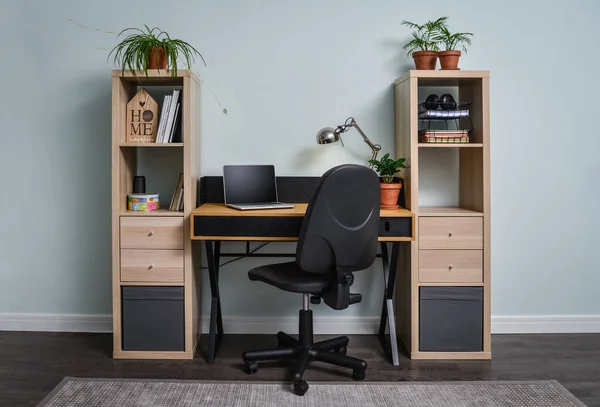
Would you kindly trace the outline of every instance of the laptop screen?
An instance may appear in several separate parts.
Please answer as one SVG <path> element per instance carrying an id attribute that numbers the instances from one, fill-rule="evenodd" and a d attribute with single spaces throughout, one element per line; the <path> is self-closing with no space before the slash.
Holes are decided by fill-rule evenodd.
<path id="1" fill-rule="evenodd" d="M 226 204 L 270 202 L 277 202 L 277 195 L 275 175 L 275 170 L 273 165 L 225 165 L 223 169 L 224 192 Z"/>

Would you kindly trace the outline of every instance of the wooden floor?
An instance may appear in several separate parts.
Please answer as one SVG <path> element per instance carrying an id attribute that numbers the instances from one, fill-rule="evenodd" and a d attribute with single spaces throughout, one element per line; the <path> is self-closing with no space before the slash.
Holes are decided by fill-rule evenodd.
<path id="1" fill-rule="evenodd" d="M 0 406 L 34 406 L 66 376 L 86 377 L 155 378 L 201 380 L 280 381 L 288 379 L 284 366 L 262 365 L 257 374 L 247 376 L 242 370 L 241 351 L 274 346 L 274 336 L 250 335 L 230 335 L 225 337 L 215 364 L 210 366 L 199 356 L 193 361 L 135 361 L 111 359 L 112 337 L 107 334 L 36 333 L 0 332 Z M 415 361 L 402 357 L 400 366 L 395 367 L 387 361 L 375 336 L 351 336 L 348 354 L 368 361 L 367 380 L 376 381 L 445 381 L 468 380 L 557 380 L 588 406 L 600 406 L 600 334 L 553 335 L 493 335 L 492 361 Z M 315 362 L 310 366 L 304 377 L 308 382 L 325 381 L 351 381 L 351 372 Z"/>

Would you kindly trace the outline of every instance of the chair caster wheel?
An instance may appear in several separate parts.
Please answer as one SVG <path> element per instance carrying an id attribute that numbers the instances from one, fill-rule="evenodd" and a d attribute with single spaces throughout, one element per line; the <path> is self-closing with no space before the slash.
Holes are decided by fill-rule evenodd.
<path id="1" fill-rule="evenodd" d="M 358 381 L 366 379 L 365 378 L 365 370 L 361 369 L 357 369 L 353 370 L 353 379 Z"/>
<path id="2" fill-rule="evenodd" d="M 294 383 L 294 393 L 299 396 L 303 396 L 308 390 L 309 386 L 307 382 L 302 380 L 299 381 L 295 382 Z"/>
<path id="3" fill-rule="evenodd" d="M 245 365 L 245 370 L 247 374 L 249 374 L 256 373 L 258 370 L 258 364 L 255 362 L 246 362 Z"/>
<path id="4" fill-rule="evenodd" d="M 343 347 L 336 348 L 335 347 L 334 352 L 344 356 L 347 354 L 347 347 L 345 346 Z"/>

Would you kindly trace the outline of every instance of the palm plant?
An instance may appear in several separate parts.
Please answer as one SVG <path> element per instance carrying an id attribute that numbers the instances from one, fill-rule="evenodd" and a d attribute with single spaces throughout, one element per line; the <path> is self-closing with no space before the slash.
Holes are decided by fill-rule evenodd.
<path id="1" fill-rule="evenodd" d="M 166 64 L 171 71 L 173 76 L 177 76 L 178 62 L 178 58 L 182 57 L 187 69 L 191 69 L 191 65 L 195 60 L 195 55 L 199 55 L 206 66 L 206 63 L 201 54 L 191 45 L 183 40 L 172 39 L 167 32 L 160 30 L 157 26 L 151 29 L 145 24 L 145 31 L 137 28 L 128 28 L 121 31 L 118 36 L 130 31 L 133 31 L 111 50 L 108 57 L 114 52 L 114 63 L 122 66 L 122 70 L 129 69 L 135 71 L 142 71 L 147 75 L 148 66 L 158 65 L 159 59 L 166 58 Z"/>
<path id="2" fill-rule="evenodd" d="M 471 45 L 471 40 L 469 37 L 474 35 L 471 33 L 466 32 L 464 33 L 451 33 L 446 25 L 444 25 L 439 27 L 439 31 L 437 33 L 434 37 L 436 41 L 444 45 L 445 50 L 458 50 L 460 45 L 460 50 L 461 48 L 466 54 L 467 50 L 464 44 Z"/>
<path id="3" fill-rule="evenodd" d="M 411 34 L 413 39 L 404 45 L 403 49 L 407 51 L 407 55 L 409 56 L 416 51 L 439 51 L 438 43 L 436 37 L 441 27 L 444 27 L 448 17 L 441 17 L 433 21 L 428 21 L 424 24 L 418 24 L 404 20 L 401 24 L 413 30 Z"/>

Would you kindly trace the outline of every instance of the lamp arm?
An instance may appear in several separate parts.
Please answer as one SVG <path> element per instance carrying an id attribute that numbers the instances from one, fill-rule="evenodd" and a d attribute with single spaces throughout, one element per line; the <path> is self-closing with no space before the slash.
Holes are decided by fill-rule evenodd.
<path id="1" fill-rule="evenodd" d="M 373 144 L 358 125 L 354 119 L 352 118 L 350 124 L 349 122 L 349 126 L 352 126 L 356 128 L 356 129 L 362 137 L 365 143 L 368 144 L 372 151 L 372 155 L 371 159 L 375 159 L 378 153 L 381 149 L 381 146 L 377 144 Z"/>

